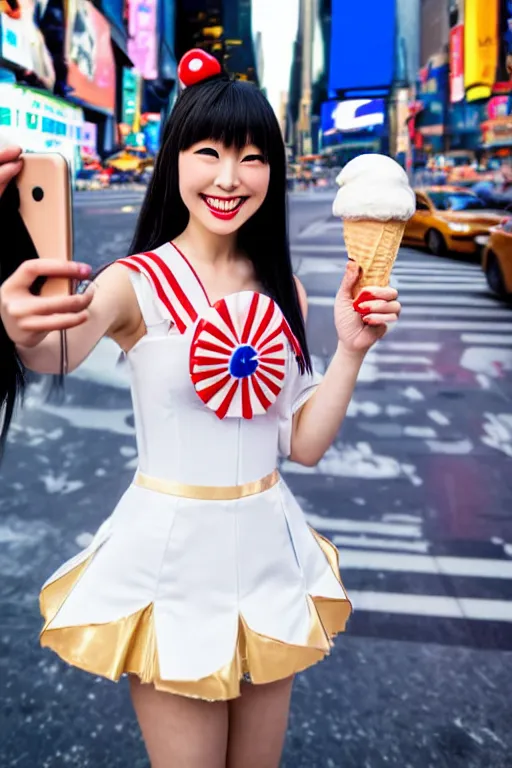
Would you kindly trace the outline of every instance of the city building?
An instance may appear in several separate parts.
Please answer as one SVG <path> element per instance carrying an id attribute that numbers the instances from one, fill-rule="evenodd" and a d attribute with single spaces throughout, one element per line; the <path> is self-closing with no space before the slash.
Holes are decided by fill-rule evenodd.
<path id="1" fill-rule="evenodd" d="M 353 157 L 364 152 L 388 152 L 390 148 L 390 131 L 389 108 L 395 80 L 397 45 L 397 10 L 395 0 L 359 0 L 356 4 L 350 0 L 330 0 L 330 4 L 322 1 L 320 8 L 320 27 L 324 36 L 329 30 L 328 51 L 325 55 L 327 80 L 326 99 L 320 106 L 320 151 L 338 164 L 344 164 Z"/>
<path id="2" fill-rule="evenodd" d="M 221 60 L 226 69 L 240 79 L 258 82 L 255 51 L 252 34 L 251 15 L 251 0 L 178 0 L 176 35 L 176 51 L 178 58 L 187 50 L 193 47 L 204 48 Z"/>

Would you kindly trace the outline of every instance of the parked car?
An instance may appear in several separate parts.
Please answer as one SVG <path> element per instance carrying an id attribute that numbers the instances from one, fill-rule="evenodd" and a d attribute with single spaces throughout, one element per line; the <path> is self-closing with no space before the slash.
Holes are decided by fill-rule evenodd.
<path id="1" fill-rule="evenodd" d="M 512 300 L 512 218 L 509 218 L 500 225 L 492 228 L 487 238 L 479 238 L 479 242 L 484 246 L 482 257 L 482 266 L 490 289 L 502 299 Z"/>
<path id="2" fill-rule="evenodd" d="M 404 243 L 419 244 L 426 245 L 434 255 L 443 255 L 449 251 L 474 255 L 480 250 L 475 242 L 476 237 L 488 234 L 491 228 L 496 226 L 503 220 L 504 212 L 486 208 L 483 202 L 473 193 L 467 190 L 449 186 L 435 187 L 416 189 L 416 212 L 407 224 L 404 236 Z"/>

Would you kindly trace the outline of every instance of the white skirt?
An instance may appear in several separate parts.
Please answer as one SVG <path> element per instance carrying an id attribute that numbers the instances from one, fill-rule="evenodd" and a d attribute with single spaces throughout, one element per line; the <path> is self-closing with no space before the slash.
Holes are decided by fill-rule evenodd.
<path id="1" fill-rule="evenodd" d="M 55 650 L 67 663 L 113 680 L 128 672 L 161 690 L 211 700 L 232 699 L 240 694 L 240 680 L 248 674 L 255 685 L 283 679 L 321 660 L 330 650 L 333 636 L 344 629 L 352 608 L 340 580 L 337 549 L 308 526 L 302 511 L 282 479 L 270 489 L 250 497 L 229 501 L 207 501 L 177 497 L 131 485 L 110 517 L 103 523 L 89 546 L 57 570 L 41 589 L 41 610 L 45 620 L 40 643 Z"/>

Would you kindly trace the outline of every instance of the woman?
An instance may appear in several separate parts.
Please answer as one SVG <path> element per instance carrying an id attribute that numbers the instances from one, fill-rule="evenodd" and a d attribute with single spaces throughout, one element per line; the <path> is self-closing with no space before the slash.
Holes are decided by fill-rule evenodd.
<path id="1" fill-rule="evenodd" d="M 104 335 L 114 339 L 127 355 L 131 371 L 139 458 L 138 473 L 111 516 L 101 526 L 90 546 L 54 573 L 42 588 L 41 606 L 45 621 L 40 640 L 71 664 L 115 680 L 128 673 L 134 704 L 153 768 L 272 768 L 280 764 L 294 674 L 321 660 L 330 649 L 332 636 L 344 629 L 351 607 L 340 580 L 336 549 L 307 527 L 303 514 L 275 469 L 279 454 L 313 467 L 332 443 L 346 412 L 364 355 L 401 312 L 395 289 L 378 287 L 352 301 L 359 268 L 349 263 L 334 305 L 338 348 L 322 381 L 313 374 L 304 329 L 308 297 L 292 273 L 286 227 L 285 152 L 277 121 L 267 101 L 254 86 L 228 79 L 214 58 L 194 50 L 180 62 L 179 75 L 185 86 L 166 127 L 154 174 L 143 205 L 130 255 L 105 269 L 84 294 L 48 300 L 31 294 L 30 287 L 41 275 L 86 279 L 90 268 L 82 264 L 23 262 L 1 286 L 1 315 L 5 329 L 23 366 L 42 373 L 59 373 L 61 331 L 66 331 L 68 370 L 76 368 Z M 0 154 L 0 184 L 4 184 L 20 170 L 17 149 Z M 3 399 L 14 397 L 14 378 Z"/>

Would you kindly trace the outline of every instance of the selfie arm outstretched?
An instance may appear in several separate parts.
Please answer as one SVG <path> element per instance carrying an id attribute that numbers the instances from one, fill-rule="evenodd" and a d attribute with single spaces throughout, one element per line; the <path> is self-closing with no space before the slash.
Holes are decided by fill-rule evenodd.
<path id="1" fill-rule="evenodd" d="M 67 372 L 75 370 L 94 348 L 100 339 L 106 335 L 119 339 L 127 338 L 134 332 L 141 322 L 127 270 L 122 266 L 113 264 L 101 273 L 83 294 L 45 298 L 31 294 L 30 287 L 40 277 L 58 277 L 73 280 L 85 280 L 90 272 L 90 267 L 84 264 L 56 262 L 48 260 L 31 260 L 21 265 L 0 289 L 0 313 L 6 332 L 16 346 L 21 361 L 29 370 L 46 374 L 59 374 L 61 370 L 61 331 L 66 331 L 67 347 Z"/>

